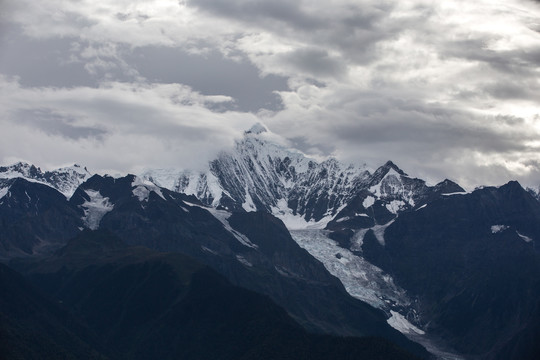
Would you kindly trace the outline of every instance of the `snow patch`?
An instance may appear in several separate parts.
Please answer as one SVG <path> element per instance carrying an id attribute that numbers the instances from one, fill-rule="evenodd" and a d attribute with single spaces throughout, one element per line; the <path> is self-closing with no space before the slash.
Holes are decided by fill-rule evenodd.
<path id="1" fill-rule="evenodd" d="M 83 221 L 88 228 L 92 230 L 98 229 L 101 220 L 105 215 L 107 213 L 114 209 L 114 204 L 109 203 L 109 198 L 102 196 L 99 191 L 92 190 L 84 190 L 90 199 L 81 205 L 80 206 L 84 211 Z"/>
<path id="2" fill-rule="evenodd" d="M 373 230 L 375 236 L 379 243 L 383 246 L 385 246 L 384 233 L 387 227 L 391 225 L 395 220 L 396 219 L 394 219 L 389 222 L 383 225 L 376 225 L 370 229 Z"/>
<path id="3" fill-rule="evenodd" d="M 316 229 L 324 229 L 329 222 L 333 219 L 333 215 L 329 214 L 318 221 L 314 221 L 312 218 L 310 221 L 306 221 L 302 215 L 297 214 L 295 215 L 292 210 L 287 205 L 287 201 L 284 199 L 280 199 L 277 203 L 277 205 L 271 208 L 272 214 L 281 220 L 289 230 Z M 341 206 L 335 213 L 339 213 L 345 206 Z"/>
<path id="4" fill-rule="evenodd" d="M 351 240 L 351 250 L 353 251 L 357 251 L 362 252 L 363 238 L 364 240 L 365 235 L 370 229 L 368 228 L 366 229 L 361 229 L 356 231 L 353 236 Z"/>
<path id="5" fill-rule="evenodd" d="M 400 200 L 392 200 L 390 203 L 385 205 L 388 211 L 394 214 L 396 214 L 406 206 L 405 202 L 404 202 Z"/>
<path id="6" fill-rule="evenodd" d="M 212 208 L 205 207 L 200 205 L 191 203 L 184 201 L 185 204 L 191 207 L 194 206 L 199 207 L 211 213 L 215 218 L 221 222 L 225 229 L 229 232 L 243 245 L 254 249 L 258 249 L 258 245 L 254 244 L 243 234 L 233 229 L 229 223 L 228 219 L 232 214 L 224 210 L 219 210 Z"/>
<path id="7" fill-rule="evenodd" d="M 242 207 L 246 212 L 250 212 L 255 211 L 257 210 L 252 198 L 250 194 L 249 193 L 247 186 L 245 188 L 245 201 L 242 205 Z"/>
<path id="8" fill-rule="evenodd" d="M 469 192 L 468 192 L 455 192 L 451 193 L 443 193 L 440 195 L 445 196 L 462 195 L 469 194 Z"/>
<path id="9" fill-rule="evenodd" d="M 525 242 L 529 242 L 533 241 L 533 239 L 516 231 L 517 235 L 522 238 Z"/>
<path id="10" fill-rule="evenodd" d="M 218 206 L 224 191 L 219 183 L 218 179 L 215 175 L 210 172 L 209 171 L 206 175 L 206 183 L 208 192 L 210 193 L 213 199 L 212 206 Z"/>
<path id="11" fill-rule="evenodd" d="M 336 223 L 338 223 L 346 221 L 350 219 L 350 217 L 346 216 L 347 217 L 343 217 L 336 220 Z"/>
<path id="12" fill-rule="evenodd" d="M 404 316 L 399 313 L 395 311 L 391 310 L 391 317 L 386 321 L 390 326 L 404 334 L 412 334 L 425 335 L 425 332 L 415 326 L 408 321 Z"/>
<path id="13" fill-rule="evenodd" d="M 207 247 L 203 246 L 201 246 L 201 248 L 202 250 L 210 253 L 214 255 L 219 256 L 219 254 L 215 251 L 214 251 Z"/>
<path id="14" fill-rule="evenodd" d="M 370 196 L 369 196 L 365 198 L 362 205 L 366 209 L 373 205 L 374 204 L 376 199 L 374 197 Z"/>
<path id="15" fill-rule="evenodd" d="M 4 197 L 8 192 L 9 191 L 9 187 L 4 187 L 6 188 L 0 188 L 0 199 Z"/>
<path id="16" fill-rule="evenodd" d="M 503 232 L 505 230 L 509 228 L 508 226 L 504 225 L 493 225 L 492 224 L 491 229 L 492 234 Z"/>
<path id="17" fill-rule="evenodd" d="M 252 264 L 246 259 L 242 256 L 240 255 L 236 255 L 236 258 L 239 262 L 248 267 L 253 267 L 253 264 Z"/>
<path id="18" fill-rule="evenodd" d="M 184 173 L 180 170 L 174 169 L 151 169 L 153 170 L 148 170 L 142 173 L 141 176 L 144 180 L 150 181 L 156 185 L 162 187 L 172 190 L 176 187 L 178 178 Z"/>
<path id="19" fill-rule="evenodd" d="M 156 193 L 160 197 L 165 200 L 165 199 L 160 188 L 150 181 L 139 177 L 135 177 L 132 183 L 132 191 L 134 195 L 139 198 L 139 202 L 148 201 L 149 195 L 152 192 Z"/>

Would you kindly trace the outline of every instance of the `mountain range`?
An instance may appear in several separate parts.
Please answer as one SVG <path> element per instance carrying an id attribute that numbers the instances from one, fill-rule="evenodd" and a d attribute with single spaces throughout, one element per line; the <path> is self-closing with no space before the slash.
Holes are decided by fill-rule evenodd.
<path id="1" fill-rule="evenodd" d="M 276 308 L 275 322 L 251 323 L 248 327 L 276 329 L 266 346 L 262 336 L 249 345 L 224 336 L 222 351 L 232 358 L 261 358 L 257 345 L 272 347 L 268 344 L 283 341 L 281 329 L 303 340 L 290 342 L 290 354 L 305 353 L 314 343 L 354 355 L 352 348 L 366 346 L 367 352 L 350 358 L 370 358 L 373 348 L 395 349 L 400 356 L 447 359 L 535 359 L 540 354 L 540 259 L 536 242 L 540 240 L 540 203 L 536 192 L 513 181 L 500 187 L 484 187 L 468 192 L 448 178 L 430 187 L 425 181 L 408 175 L 390 160 L 375 170 L 342 163 L 332 158 L 320 162 L 288 147 L 259 123 L 249 130 L 230 149 L 222 152 L 202 171 L 150 169 L 138 175 L 120 177 L 93 175 L 78 165 L 44 173 L 33 165 L 21 163 L 0 168 L 0 259 L 25 276 L 12 275 L 50 301 L 60 301 L 75 315 L 83 332 L 68 330 L 94 356 L 134 358 L 140 352 L 135 339 L 150 345 L 158 337 L 198 336 L 199 341 L 210 328 L 163 328 L 175 311 L 185 317 L 186 294 L 196 290 L 160 277 L 171 277 L 171 268 L 184 278 L 197 279 L 199 270 L 182 270 L 185 267 L 203 269 L 207 289 L 194 279 L 189 284 L 198 284 L 197 291 L 235 293 L 236 296 L 247 299 L 258 295 L 267 300 L 252 300 L 254 313 L 260 311 L 255 304 Z M 212 319 L 227 327 L 234 317 L 228 318 L 215 312 L 199 320 L 207 324 Z M 141 291 L 155 295 L 142 304 L 122 301 Z M 145 309 L 146 317 L 130 331 L 129 321 L 139 318 L 129 308 Z M 114 320 L 105 304 L 113 304 L 118 311 L 133 315 Z M 164 358 L 188 354 L 160 346 Z M 157 286 L 143 289 L 145 276 L 159 277 L 152 281 Z M 59 348 L 66 347 L 56 338 L 42 340 Z M 112 299 L 105 289 L 125 288 Z M 238 308 L 206 301 L 209 310 L 217 306 Z M 267 358 L 285 358 L 286 349 Z M 202 355 L 204 346 L 188 350 Z M 99 311 L 88 304 L 103 303 Z M 155 303 L 164 296 L 170 302 Z"/>

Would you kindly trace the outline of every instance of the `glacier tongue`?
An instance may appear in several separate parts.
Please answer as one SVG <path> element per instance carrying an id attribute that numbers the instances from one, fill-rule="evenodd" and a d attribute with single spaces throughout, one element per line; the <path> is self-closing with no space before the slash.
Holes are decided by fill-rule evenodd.
<path id="1" fill-rule="evenodd" d="M 328 231 L 322 230 L 291 230 L 290 232 L 294 240 L 322 263 L 330 273 L 340 279 L 349 294 L 369 304 L 386 312 L 388 316 L 387 322 L 391 326 L 402 333 L 410 339 L 421 344 L 439 360 L 464 360 L 462 356 L 447 350 L 445 346 L 418 327 L 411 323 L 405 313 L 415 317 L 414 302 L 407 296 L 406 292 L 394 283 L 390 275 L 386 274 L 379 268 L 366 261 L 362 256 L 340 247 L 336 242 L 328 237 Z"/>
<path id="2" fill-rule="evenodd" d="M 94 230 L 98 229 L 102 218 L 109 212 L 113 209 L 114 205 L 110 203 L 108 197 L 103 197 L 99 191 L 89 189 L 85 191 L 90 199 L 86 201 L 80 206 L 84 211 L 84 215 L 83 220 L 86 225 L 89 229 Z"/>
<path id="3" fill-rule="evenodd" d="M 387 321 L 387 323 L 397 330 L 405 334 L 415 334 L 424 335 L 425 333 L 424 331 L 411 324 L 410 322 L 399 313 L 392 310 L 390 310 L 391 316 Z"/>
<path id="4" fill-rule="evenodd" d="M 370 304 L 375 307 L 388 311 L 397 307 L 406 308 L 411 305 L 411 301 L 407 296 L 404 290 L 395 285 L 391 277 L 380 269 L 354 253 L 339 246 L 337 242 L 328 237 L 328 231 L 322 230 L 291 230 L 290 232 L 293 238 L 299 245 L 324 264 L 330 273 L 340 279 L 347 291 L 353 296 Z"/>

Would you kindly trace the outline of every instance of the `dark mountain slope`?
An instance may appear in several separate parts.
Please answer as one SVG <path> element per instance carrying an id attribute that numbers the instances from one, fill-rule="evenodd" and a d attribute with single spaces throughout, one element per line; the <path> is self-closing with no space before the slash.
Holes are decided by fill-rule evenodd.
<path id="1" fill-rule="evenodd" d="M 3 243 L 13 247 L 1 253 L 5 256 L 46 254 L 65 244 L 68 238 L 80 232 L 83 227 L 108 229 L 130 245 L 139 245 L 158 250 L 184 253 L 213 268 L 237 285 L 266 294 L 286 310 L 307 329 L 323 333 L 360 336 L 376 335 L 383 336 L 412 351 L 425 355 L 425 350 L 407 339 L 388 325 L 384 314 L 349 296 L 339 281 L 328 273 L 323 265 L 296 244 L 282 223 L 269 214 L 249 213 L 240 219 L 248 224 L 258 216 L 265 220 L 265 242 L 274 242 L 271 248 L 260 242 L 263 238 L 256 236 L 257 229 L 249 230 L 249 237 L 232 228 L 229 222 L 230 212 L 204 208 L 195 198 L 163 189 L 132 176 L 117 179 L 95 175 L 79 186 L 69 201 L 56 190 L 45 185 L 21 179 L 8 179 L 0 206 L 1 232 Z M 87 249 L 80 249 L 83 257 Z"/>
<path id="2" fill-rule="evenodd" d="M 447 340 L 460 351 L 467 354 L 491 358 L 495 357 L 504 358 L 504 354 L 533 354 L 538 357 L 536 342 L 538 333 L 540 286 L 540 258 L 537 246 L 540 239 L 540 204 L 515 181 L 499 188 L 485 188 L 466 195 L 455 195 L 435 201 L 420 210 L 401 214 L 387 229 L 384 235 L 385 245 L 381 245 L 370 232 L 365 235 L 363 247 L 365 257 L 391 274 L 397 283 L 419 299 L 423 305 L 423 319 L 429 319 L 429 327 Z"/>
<path id="3" fill-rule="evenodd" d="M 376 338 L 343 338 L 309 334 L 268 298 L 232 285 L 211 269 L 180 254 L 160 253 L 140 247 L 127 247 L 109 233 L 86 231 L 54 256 L 46 260 L 17 262 L 16 267 L 24 268 L 33 282 L 79 314 L 98 335 L 112 359 L 326 359 L 330 357 L 344 359 L 410 359 L 414 358 L 385 340 Z"/>
<path id="4" fill-rule="evenodd" d="M 95 348 L 97 341 L 90 331 L 86 328 L 63 307 L 43 295 L 24 279 L 21 275 L 4 265 L 0 264 L 0 358 L 5 360 L 19 359 L 106 359 Z"/>
<path id="5" fill-rule="evenodd" d="M 116 179 L 96 175 L 80 186 L 71 199 L 72 204 L 78 206 L 88 201 L 86 197 L 97 192 L 111 204 L 110 209 L 99 222 L 99 228 L 111 231 L 129 245 L 141 245 L 155 250 L 183 253 L 213 268 L 236 285 L 265 294 L 282 307 L 307 329 L 318 332 L 348 336 L 363 336 L 376 335 L 384 337 L 411 351 L 426 355 L 425 350 L 388 325 L 385 314 L 348 295 L 339 280 L 329 274 L 323 265 L 296 244 L 281 221 L 267 213 L 244 213 L 232 214 L 226 211 L 204 208 L 194 197 L 172 192 L 154 185 L 141 183 L 139 179 L 132 176 Z"/>
<path id="6" fill-rule="evenodd" d="M 28 181 L 22 178 L 0 179 L 0 188 L 4 188 L 5 194 L 0 200 L 0 258 L 5 257 L 28 255 L 35 253 L 46 252 L 61 246 L 78 233 L 83 224 L 80 218 L 80 210 L 70 205 L 64 196 L 56 190 L 46 185 Z"/>

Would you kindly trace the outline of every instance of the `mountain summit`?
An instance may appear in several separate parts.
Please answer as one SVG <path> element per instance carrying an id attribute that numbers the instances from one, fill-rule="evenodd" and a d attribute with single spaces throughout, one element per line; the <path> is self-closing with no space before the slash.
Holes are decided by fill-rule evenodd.
<path id="1" fill-rule="evenodd" d="M 334 158 L 329 158 L 320 162 L 272 140 L 272 133 L 260 122 L 244 132 L 244 137 L 236 141 L 233 148 L 222 152 L 208 164 L 207 169 L 201 172 L 152 170 L 145 172 L 142 177 L 168 189 L 196 196 L 201 201 L 207 205 L 232 211 L 262 211 L 269 212 L 281 219 L 289 229 L 312 228 L 323 228 L 343 210 L 356 200 L 362 202 L 366 208 L 373 205 L 378 209 L 382 206 L 383 210 L 372 210 L 384 219 L 393 217 L 398 211 L 413 208 L 424 204 L 436 187 L 428 187 L 423 180 L 411 178 L 390 161 L 372 173 L 366 167 L 344 164 Z M 464 191 L 460 187 L 454 184 L 453 191 Z"/>
<path id="2" fill-rule="evenodd" d="M 92 175 L 86 168 L 76 164 L 71 166 L 43 172 L 40 168 L 33 165 L 22 162 L 17 163 L 9 166 L 0 166 L 0 179 L 23 178 L 29 181 L 38 182 L 51 186 L 59 191 L 67 197 L 71 197 L 79 185 L 92 176 Z"/>
<path id="3" fill-rule="evenodd" d="M 243 133 L 246 134 L 256 134 L 256 135 L 260 134 L 264 132 L 268 132 L 268 130 L 264 125 L 260 123 L 256 123 L 248 130 Z"/>

